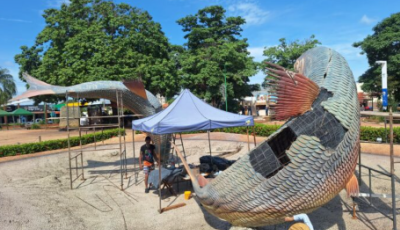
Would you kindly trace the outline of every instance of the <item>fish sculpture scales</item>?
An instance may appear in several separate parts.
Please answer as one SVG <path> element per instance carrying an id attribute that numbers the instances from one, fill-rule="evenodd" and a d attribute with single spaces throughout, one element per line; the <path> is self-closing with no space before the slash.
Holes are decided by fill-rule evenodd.
<path id="1" fill-rule="evenodd" d="M 42 95 L 66 95 L 66 91 L 70 97 L 79 98 L 90 98 L 92 99 L 103 98 L 117 103 L 117 91 L 121 92 L 124 107 L 130 110 L 136 114 L 140 114 L 145 117 L 152 115 L 162 110 L 162 107 L 157 98 L 150 92 L 145 89 L 143 84 L 140 80 L 121 81 L 97 81 L 89 82 L 67 87 L 51 85 L 37 79 L 24 72 L 23 77 L 30 86 L 28 90 L 22 94 L 11 99 L 11 101 Z M 160 137 L 162 161 L 163 160 L 168 157 L 170 150 L 170 145 L 169 140 L 171 139 L 171 135 L 153 135 L 153 141 L 157 142 Z"/>
<path id="2" fill-rule="evenodd" d="M 269 74 L 275 77 L 274 84 L 278 100 L 275 108 L 275 116 L 279 119 L 289 119 L 281 128 L 210 182 L 200 175 L 196 179 L 185 161 L 184 164 L 190 175 L 197 198 L 205 209 L 216 217 L 228 221 L 234 226 L 255 227 L 278 224 L 284 222 L 284 217 L 302 213 L 309 213 L 327 203 L 345 188 L 350 196 L 358 195 L 358 184 L 354 172 L 356 166 L 359 149 L 360 122 L 359 117 L 359 107 L 355 84 L 352 73 L 345 59 L 338 53 L 329 48 L 318 47 L 305 52 L 295 63 L 295 73 L 270 63 Z M 180 151 L 175 148 L 180 156 Z"/>

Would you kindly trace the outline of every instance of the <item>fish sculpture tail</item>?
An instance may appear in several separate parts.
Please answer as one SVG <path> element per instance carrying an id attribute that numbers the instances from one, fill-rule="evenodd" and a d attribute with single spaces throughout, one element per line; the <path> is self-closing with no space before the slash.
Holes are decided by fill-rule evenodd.
<path id="1" fill-rule="evenodd" d="M 15 97 L 10 100 L 11 101 L 15 101 L 26 98 L 43 95 L 53 95 L 57 93 L 52 89 L 53 86 L 37 79 L 31 76 L 27 73 L 25 73 L 27 72 L 23 73 L 23 77 L 29 85 L 30 86 L 28 90 L 22 94 Z"/>
<path id="2" fill-rule="evenodd" d="M 272 63 L 267 62 L 269 73 L 274 79 L 270 81 L 270 86 L 271 90 L 275 92 L 275 96 L 277 97 L 277 104 L 271 106 L 271 111 L 273 112 L 275 120 L 284 120 L 292 117 L 301 115 L 310 110 L 313 103 L 318 96 L 320 90 L 318 85 L 303 75 L 299 73 L 297 73 L 287 70 L 280 66 Z"/>

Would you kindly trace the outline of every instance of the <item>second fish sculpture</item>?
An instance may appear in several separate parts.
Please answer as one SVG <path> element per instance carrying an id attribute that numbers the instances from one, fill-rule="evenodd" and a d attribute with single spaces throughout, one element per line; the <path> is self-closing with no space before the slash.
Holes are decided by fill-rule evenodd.
<path id="1" fill-rule="evenodd" d="M 196 196 L 206 210 L 215 216 L 227 221 L 236 226 L 253 227 L 278 224 L 284 222 L 284 217 L 302 213 L 309 213 L 327 203 L 339 193 L 342 189 L 346 188 L 349 195 L 358 195 L 358 184 L 354 172 L 356 165 L 360 146 L 359 141 L 360 132 L 359 107 L 355 82 L 351 71 L 345 59 L 338 53 L 331 49 L 323 47 L 317 47 L 306 52 L 295 62 L 295 73 L 270 63 L 269 73 L 274 79 L 272 83 L 276 91 L 277 102 L 273 109 L 277 119 L 289 119 L 280 129 L 259 145 L 210 182 L 201 176 L 197 178 L 192 174 L 186 162 L 184 164 L 191 177 Z"/>

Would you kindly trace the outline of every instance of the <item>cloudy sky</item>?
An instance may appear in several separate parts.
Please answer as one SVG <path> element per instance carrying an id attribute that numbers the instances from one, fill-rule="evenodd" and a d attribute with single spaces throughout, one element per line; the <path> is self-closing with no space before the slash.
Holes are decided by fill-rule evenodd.
<path id="1" fill-rule="evenodd" d="M 162 0 L 115 0 L 116 3 L 124 2 L 149 12 L 155 21 L 160 23 L 166 35 L 172 44 L 182 45 L 185 41 L 182 29 L 175 21 L 190 14 L 195 14 L 199 9 L 212 5 L 222 5 L 226 10 L 228 16 L 240 16 L 246 19 L 246 24 L 243 28 L 242 36 L 248 39 L 249 45 L 249 50 L 256 61 L 264 60 L 262 54 L 265 47 L 277 45 L 280 38 L 285 38 L 289 41 L 304 40 L 314 34 L 323 46 L 331 47 L 343 55 L 349 63 L 356 80 L 369 67 L 365 56 L 359 54 L 360 50 L 352 47 L 353 43 L 361 40 L 372 33 L 372 28 L 383 19 L 400 10 L 400 0 L 384 0 L 380 1 L 364 0 L 312 0 L 293 1 L 281 0 Z M 42 14 L 45 9 L 52 8 L 59 8 L 62 3 L 68 3 L 68 0 L 1 0 L 0 5 L 0 67 L 8 69 L 15 78 L 18 86 L 18 94 L 25 92 L 25 84 L 19 80 L 17 76 L 19 67 L 14 61 L 14 56 L 19 53 L 22 45 L 32 46 L 38 33 L 44 28 L 45 24 Z M 251 83 L 261 83 L 264 76 L 260 73 L 251 78 Z"/>

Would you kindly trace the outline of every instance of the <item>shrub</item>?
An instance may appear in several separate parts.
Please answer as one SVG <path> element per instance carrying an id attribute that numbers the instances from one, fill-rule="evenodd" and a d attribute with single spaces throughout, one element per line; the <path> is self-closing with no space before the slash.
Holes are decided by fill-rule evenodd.
<path id="1" fill-rule="evenodd" d="M 44 151 L 52 150 L 63 149 L 68 147 L 68 139 L 58 139 L 56 140 L 52 140 L 40 142 L 22 144 L 18 145 L 10 145 L 0 146 L 0 157 L 9 156 L 13 156 L 21 154 L 27 154 Z M 96 137 L 96 141 L 100 141 L 108 139 L 114 136 L 118 136 L 118 129 L 110 129 L 112 130 L 107 130 L 103 132 L 95 132 Z M 82 145 L 92 143 L 94 142 L 94 134 L 89 134 L 85 135 L 82 135 Z M 79 137 L 70 137 L 70 147 L 79 146 Z M 124 134 L 124 130 L 121 128 L 121 134 Z"/>
<path id="2" fill-rule="evenodd" d="M 377 141 L 375 140 L 379 137 L 383 139 L 381 140 L 384 141 L 386 140 L 386 134 L 389 142 L 389 128 L 388 128 L 385 133 L 385 129 L 383 128 L 366 127 L 362 126 L 361 129 L 360 136 L 360 140 L 367 141 Z M 393 142 L 396 143 L 400 143 L 400 127 L 394 127 L 393 130 Z"/>
<path id="3" fill-rule="evenodd" d="M 41 128 L 39 124 L 34 123 L 34 125 L 33 123 L 30 127 L 30 129 L 40 129 Z"/>

